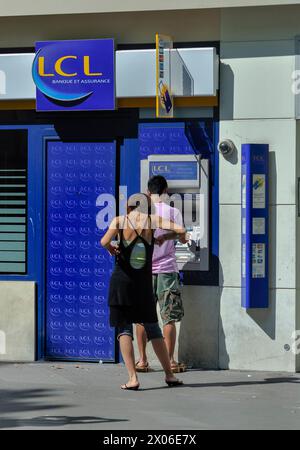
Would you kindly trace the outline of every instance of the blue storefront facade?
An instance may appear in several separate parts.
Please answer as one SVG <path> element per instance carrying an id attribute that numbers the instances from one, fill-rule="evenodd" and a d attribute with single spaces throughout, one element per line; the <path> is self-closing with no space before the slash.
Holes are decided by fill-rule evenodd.
<path id="1" fill-rule="evenodd" d="M 74 117 L 75 138 L 70 135 L 73 126 L 56 120 L 56 124 L 13 124 L 1 125 L 0 135 L 22 131 L 28 141 L 27 193 L 26 204 L 27 217 L 26 256 L 26 273 L 0 274 L 0 280 L 20 281 L 29 280 L 36 282 L 36 306 L 37 320 L 36 357 L 48 359 L 117 362 L 119 358 L 114 332 L 109 326 L 107 295 L 110 275 L 115 261 L 101 247 L 99 242 L 104 231 L 97 228 L 96 217 L 100 207 L 95 204 L 100 193 L 116 194 L 120 186 L 127 186 L 128 196 L 139 191 L 140 181 L 139 161 L 149 154 L 194 154 L 193 143 L 188 138 L 187 127 L 191 122 L 175 120 L 170 123 L 155 121 L 139 121 L 137 115 L 129 113 L 127 137 L 115 136 L 108 137 L 107 127 L 101 128 L 101 115 L 95 120 L 99 125 L 93 136 L 86 118 L 79 121 Z M 218 169 L 216 148 L 218 127 L 217 121 L 207 120 L 192 120 L 193 124 L 201 125 L 202 139 L 206 140 L 206 152 L 210 152 L 213 180 L 211 188 L 212 214 L 214 218 L 211 239 L 212 264 L 218 253 L 218 198 Z M 186 273 L 186 284 L 204 284 L 203 275 Z M 217 282 L 214 266 L 205 277 L 213 278 L 207 282 Z M 119 129 L 126 135 L 124 122 Z M 134 116 L 136 124 L 132 126 Z M 104 126 L 107 119 L 103 118 Z M 116 116 L 115 124 L 119 123 Z M 6 195 L 10 193 L 8 187 Z"/>
<path id="2" fill-rule="evenodd" d="M 187 194 L 186 212 L 193 213 L 199 194 L 206 198 L 200 227 L 192 230 L 195 260 L 185 268 L 186 248 L 179 247 L 176 253 L 181 260 L 181 286 L 186 314 L 178 327 L 175 356 L 189 366 L 210 369 L 297 371 L 300 366 L 298 343 L 300 324 L 299 291 L 299 179 L 300 175 L 299 72 L 298 5 L 267 6 L 265 2 L 242 2 L 240 7 L 212 7 L 184 5 L 183 9 L 166 10 L 164 5 L 153 6 L 151 11 L 141 3 L 132 11 L 122 4 L 119 9 L 89 8 L 88 1 L 75 10 L 64 3 L 55 9 L 36 4 L 25 10 L 21 1 L 16 14 L 7 3 L 1 16 L 0 88 L 0 361 L 32 361 L 39 359 L 80 360 L 116 362 L 120 359 L 113 331 L 109 329 L 106 298 L 109 275 L 114 263 L 99 246 L 100 231 L 95 217 L 106 207 L 99 199 L 105 189 L 116 193 L 116 211 L 123 209 L 128 194 L 146 189 L 147 177 L 159 168 L 169 178 L 170 192 L 181 199 Z M 114 79 L 104 69 L 98 52 L 77 51 L 75 42 L 114 39 Z M 112 79 L 115 83 L 114 102 L 106 102 L 106 112 L 98 104 L 90 111 L 83 110 L 81 100 L 92 101 L 90 86 L 111 85 Z M 172 44 L 173 40 L 172 90 L 168 84 L 170 66 L 159 70 L 160 84 L 156 83 L 156 40 L 165 48 Z M 173 101 L 172 115 L 156 118 L 157 92 L 167 101 Z M 44 79 L 42 105 L 37 105 L 32 70 L 34 59 L 36 72 Z M 252 165 L 251 159 L 258 144 L 267 147 L 264 168 Z M 62 40 L 69 42 L 63 54 L 52 53 L 51 45 Z M 157 361 L 149 345 L 149 362 L 155 367 Z M 67 84 L 76 88 L 65 94 L 62 87 Z M 71 102 L 67 111 L 60 109 L 66 99 Z M 245 165 L 242 148 L 250 148 Z M 84 82 L 77 92 L 78 80 Z M 167 57 L 158 62 L 169 64 Z"/>

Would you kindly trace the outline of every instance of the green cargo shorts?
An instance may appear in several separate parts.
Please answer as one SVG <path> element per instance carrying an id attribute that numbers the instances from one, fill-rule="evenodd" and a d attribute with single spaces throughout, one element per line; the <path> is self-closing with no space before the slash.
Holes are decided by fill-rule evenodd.
<path id="1" fill-rule="evenodd" d="M 175 272 L 171 273 L 167 273 L 153 274 L 153 286 L 155 298 L 159 302 L 161 318 L 164 326 L 171 322 L 180 322 L 184 315 L 184 310 L 180 291 L 179 286 L 179 275 Z"/>

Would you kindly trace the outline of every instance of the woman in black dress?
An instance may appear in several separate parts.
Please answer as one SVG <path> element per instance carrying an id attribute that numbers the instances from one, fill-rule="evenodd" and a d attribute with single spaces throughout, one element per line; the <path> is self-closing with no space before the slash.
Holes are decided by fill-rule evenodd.
<path id="1" fill-rule="evenodd" d="M 117 328 L 117 334 L 122 354 L 129 376 L 129 381 L 120 388 L 128 390 L 137 390 L 139 386 L 135 365 L 133 345 L 133 323 L 142 323 L 146 331 L 148 340 L 151 340 L 154 350 L 165 372 L 165 381 L 171 388 L 183 384 L 174 375 L 171 369 L 170 362 L 166 346 L 159 326 L 152 286 L 152 257 L 154 242 L 154 231 L 158 228 L 174 231 L 180 236 L 185 233 L 185 229 L 170 221 L 151 214 L 151 199 L 143 194 L 138 194 L 130 198 L 132 206 L 128 206 L 128 212 L 126 216 L 120 216 L 115 218 L 101 241 L 102 246 L 106 248 L 111 254 L 117 256 L 115 269 L 111 277 L 109 295 L 110 319 L 110 325 Z M 118 235 L 119 247 L 112 246 L 112 240 Z"/>

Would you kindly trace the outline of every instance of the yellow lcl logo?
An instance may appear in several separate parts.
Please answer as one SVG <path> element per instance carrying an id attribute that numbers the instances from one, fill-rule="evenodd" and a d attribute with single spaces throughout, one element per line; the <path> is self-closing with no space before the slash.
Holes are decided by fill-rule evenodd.
<path id="1" fill-rule="evenodd" d="M 67 55 L 69 56 L 64 56 L 56 60 L 54 67 L 55 73 L 64 77 L 75 77 L 79 74 L 76 72 L 70 73 L 66 72 L 62 69 L 62 65 L 64 61 L 72 59 L 73 60 L 78 60 L 78 57 L 73 55 Z M 101 76 L 104 75 L 100 72 L 91 72 L 90 67 L 90 56 L 83 56 L 83 71 L 86 76 Z M 56 75 L 53 73 L 46 73 L 45 68 L 45 57 L 41 56 L 38 59 L 38 72 L 39 76 L 44 77 L 53 77 Z"/>

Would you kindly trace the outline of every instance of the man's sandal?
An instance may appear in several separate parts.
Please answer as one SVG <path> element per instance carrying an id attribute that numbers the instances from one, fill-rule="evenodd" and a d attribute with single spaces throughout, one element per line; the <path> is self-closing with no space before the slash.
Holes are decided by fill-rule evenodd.
<path id="1" fill-rule="evenodd" d="M 170 387 L 177 387 L 182 386 L 184 385 L 183 381 L 179 380 L 169 381 L 165 380 L 165 381 L 169 388 Z"/>
<path id="2" fill-rule="evenodd" d="M 149 372 L 150 369 L 148 361 L 146 364 L 140 364 L 139 360 L 138 362 L 137 360 L 135 367 L 136 371 L 139 372 L 145 373 Z"/>
<path id="3" fill-rule="evenodd" d="M 121 386 L 121 390 L 125 390 L 136 391 L 139 389 L 140 385 L 138 384 L 134 386 L 127 386 L 127 384 L 125 384 Z"/>
<path id="4" fill-rule="evenodd" d="M 178 363 L 176 364 L 171 364 L 171 369 L 173 373 L 179 373 L 186 372 L 187 368 L 187 366 L 183 363 Z"/>

